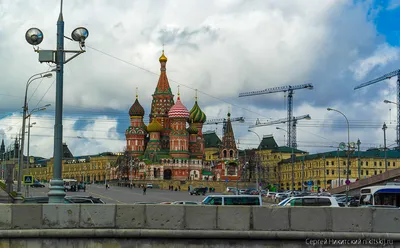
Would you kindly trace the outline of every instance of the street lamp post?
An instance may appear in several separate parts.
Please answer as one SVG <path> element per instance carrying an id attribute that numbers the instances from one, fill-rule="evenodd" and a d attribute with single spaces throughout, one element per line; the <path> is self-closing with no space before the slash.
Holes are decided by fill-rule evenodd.
<path id="1" fill-rule="evenodd" d="M 291 172 L 292 176 L 291 185 L 291 190 L 294 191 L 294 182 L 295 184 L 294 179 L 294 148 L 295 147 L 291 146 L 291 166 L 292 164 Z M 278 127 L 275 128 L 278 130 L 282 130 L 286 132 L 288 132 L 288 131 L 282 128 Z M 289 136 L 289 133 L 288 134 Z"/>
<path id="2" fill-rule="evenodd" d="M 385 173 L 388 169 L 387 158 L 387 153 L 386 138 L 386 131 L 387 127 L 385 123 L 384 123 L 382 128 L 384 135 L 384 157 L 385 169 Z"/>
<path id="3" fill-rule="evenodd" d="M 394 104 L 398 106 L 399 106 L 399 103 L 398 102 L 394 102 L 389 100 L 384 100 L 383 102 L 387 104 L 391 103 L 389 104 Z M 399 126 L 397 126 L 396 129 L 399 134 L 400 130 L 398 130 Z M 399 142 L 396 138 L 396 143 L 399 144 Z M 395 149 L 399 150 L 400 148 L 399 146 Z"/>
<path id="4" fill-rule="evenodd" d="M 17 195 L 14 202 L 19 203 L 22 201 L 21 183 L 22 185 L 22 169 L 24 161 L 23 159 L 24 143 L 25 137 L 26 121 L 28 108 L 27 97 L 28 89 L 30 84 L 34 81 L 38 79 L 44 78 L 48 78 L 52 77 L 52 73 L 49 72 L 51 71 L 46 71 L 46 72 L 34 74 L 28 80 L 26 84 L 25 92 L 23 110 L 22 131 L 20 150 L 19 160 L 18 167 L 18 174 Z"/>
<path id="5" fill-rule="evenodd" d="M 340 114 L 345 118 L 347 125 L 348 136 L 347 149 L 347 163 L 346 180 L 346 185 L 349 181 L 350 160 L 350 129 L 349 122 L 347 118 L 343 113 L 338 110 L 330 108 L 327 108 L 328 111 L 334 111 Z M 348 204 L 348 200 L 349 188 L 347 185 L 346 188 L 346 207 Z"/>
<path id="6" fill-rule="evenodd" d="M 358 165 L 358 178 L 360 181 L 361 177 L 361 165 L 360 152 L 360 148 L 361 142 L 358 138 L 357 142 L 358 156 L 358 161 L 357 159 Z"/>
<path id="7" fill-rule="evenodd" d="M 30 161 L 30 128 L 32 127 L 37 123 L 35 122 L 31 124 L 30 119 L 31 119 L 31 115 L 36 112 L 43 111 L 47 109 L 47 107 L 51 106 L 51 104 L 48 104 L 41 107 L 32 109 L 29 113 L 27 117 L 28 119 L 28 136 L 27 153 L 27 163 L 28 173 L 29 175 Z"/>
<path id="8" fill-rule="evenodd" d="M 260 155 L 261 149 L 261 139 L 259 135 L 254 131 L 252 130 L 248 130 L 248 132 L 251 132 L 257 135 L 258 138 L 260 143 L 259 146 L 259 155 L 257 160 L 258 164 L 256 164 L 256 171 L 255 169 L 256 175 L 256 188 L 259 194 L 260 194 L 259 185 L 259 174 L 258 170 L 260 165 L 261 159 L 260 160 L 261 156 L 261 153 Z"/>
<path id="9" fill-rule="evenodd" d="M 36 47 L 35 51 L 39 53 L 39 62 L 45 62 L 54 63 L 57 65 L 56 86 L 56 99 L 55 114 L 54 137 L 54 160 L 53 177 L 51 181 L 48 194 L 49 198 L 49 203 L 63 203 L 65 194 L 62 176 L 62 157 L 63 143 L 62 139 L 63 131 L 62 121 L 63 103 L 63 78 L 64 64 L 81 54 L 85 52 L 85 41 L 89 34 L 88 29 L 81 27 L 74 29 L 71 35 L 72 38 L 64 36 L 64 23 L 62 11 L 63 4 L 63 0 L 61 0 L 60 9 L 57 25 L 57 43 L 56 50 L 40 50 Z M 38 46 L 43 40 L 43 33 L 37 28 L 31 28 L 26 32 L 25 37 L 28 43 L 34 46 Z M 64 50 L 64 38 L 79 42 L 80 50 Z M 74 54 L 70 58 L 66 58 L 66 53 Z"/>

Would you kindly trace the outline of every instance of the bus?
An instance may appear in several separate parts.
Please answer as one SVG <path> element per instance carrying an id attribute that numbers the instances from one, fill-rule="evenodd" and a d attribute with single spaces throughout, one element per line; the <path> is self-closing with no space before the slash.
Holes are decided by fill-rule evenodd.
<path id="1" fill-rule="evenodd" d="M 363 188 L 360 191 L 360 206 L 389 206 L 400 207 L 400 183 L 389 183 L 385 185 L 372 186 Z"/>
<path id="2" fill-rule="evenodd" d="M 67 191 L 77 191 L 78 186 L 77 184 L 77 180 L 75 179 L 63 179 L 64 183 L 64 190 Z"/>

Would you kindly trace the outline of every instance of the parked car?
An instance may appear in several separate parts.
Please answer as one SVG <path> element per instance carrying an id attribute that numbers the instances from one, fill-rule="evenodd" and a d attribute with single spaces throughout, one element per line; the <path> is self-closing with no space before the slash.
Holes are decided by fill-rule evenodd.
<path id="1" fill-rule="evenodd" d="M 24 198 L 22 203 L 25 204 L 47 204 L 49 201 L 49 197 L 45 196 L 41 197 L 28 197 Z M 67 199 L 64 198 L 64 204 L 71 204 L 71 202 Z"/>
<path id="2" fill-rule="evenodd" d="M 37 187 L 44 188 L 45 186 L 45 185 L 37 181 L 35 182 L 29 186 L 33 188 L 39 188 Z"/>
<path id="3" fill-rule="evenodd" d="M 67 196 L 64 198 L 72 203 L 77 204 L 105 204 L 105 202 L 100 199 L 101 198 L 90 196 L 83 196 L 78 195 L 74 196 Z"/>
<path id="4" fill-rule="evenodd" d="M 226 192 L 236 192 L 236 188 L 234 187 L 227 187 Z"/>
<path id="5" fill-rule="evenodd" d="M 200 186 L 199 188 L 195 188 L 188 193 L 191 195 L 205 195 L 207 192 L 207 188 L 203 187 L 201 188 Z"/>
<path id="6" fill-rule="evenodd" d="M 252 192 L 257 190 L 254 188 L 249 188 L 248 190 L 247 188 L 243 194 L 246 195 L 252 195 Z"/>
<path id="7" fill-rule="evenodd" d="M 149 183 L 148 183 L 146 187 L 149 188 L 153 188 L 153 184 Z"/>
<path id="8" fill-rule="evenodd" d="M 284 193 L 278 193 L 275 195 L 275 199 L 279 200 L 277 201 L 282 201 L 282 200 L 287 198 L 290 196 L 288 194 Z"/>
<path id="9" fill-rule="evenodd" d="M 274 199 L 276 194 L 278 193 L 274 192 L 268 192 L 266 196 L 267 198 L 271 198 Z"/>
<path id="10" fill-rule="evenodd" d="M 304 196 L 302 197 L 294 197 L 290 198 L 287 202 L 282 205 L 285 206 L 314 206 L 333 207 L 340 207 L 336 199 L 337 198 L 332 197 L 322 196 Z"/>

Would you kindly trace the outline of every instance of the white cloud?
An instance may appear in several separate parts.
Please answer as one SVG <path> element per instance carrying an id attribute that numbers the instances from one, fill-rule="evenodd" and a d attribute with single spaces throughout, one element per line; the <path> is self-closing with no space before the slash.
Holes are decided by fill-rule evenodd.
<path id="1" fill-rule="evenodd" d="M 122 151 L 126 141 L 120 139 L 116 129 L 117 123 L 116 119 L 101 116 L 94 118 L 80 116 L 78 117 L 66 117 L 63 121 L 63 141 L 67 144 L 73 155 L 88 155 L 95 154 L 107 151 L 114 152 Z M 32 115 L 31 119 L 31 123 L 37 123 L 31 128 L 30 147 L 30 155 L 46 157 L 48 158 L 53 156 L 53 148 L 54 118 L 49 115 Z M 1 131 L 4 135 L 6 142 L 6 146 L 13 146 L 16 136 L 19 135 L 22 125 L 22 116 L 15 114 L 0 120 Z M 80 119 L 88 120 L 91 123 L 82 128 L 74 128 L 74 123 Z M 28 138 L 26 134 L 25 139 L 25 155 L 26 153 L 28 144 L 27 143 Z"/>
<path id="2" fill-rule="evenodd" d="M 363 79 L 370 71 L 376 67 L 382 67 L 390 63 L 399 59 L 400 55 L 400 48 L 391 46 L 385 43 L 385 44 L 379 46 L 374 53 L 370 56 L 364 59 L 359 60 L 352 65 L 351 64 L 350 70 L 353 71 L 355 78 L 359 80 Z"/>

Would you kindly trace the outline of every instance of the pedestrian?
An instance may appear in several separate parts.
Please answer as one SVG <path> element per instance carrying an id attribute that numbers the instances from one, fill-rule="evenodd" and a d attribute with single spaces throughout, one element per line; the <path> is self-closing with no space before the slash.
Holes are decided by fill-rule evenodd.
<path id="1" fill-rule="evenodd" d="M 143 195 L 146 195 L 146 191 L 147 189 L 144 185 L 143 187 Z"/>
<path id="2" fill-rule="evenodd" d="M 180 192 L 181 190 L 181 188 L 179 184 L 178 189 Z"/>
<path id="3" fill-rule="evenodd" d="M 108 185 L 106 184 L 105 183 L 106 191 L 108 189 Z"/>

